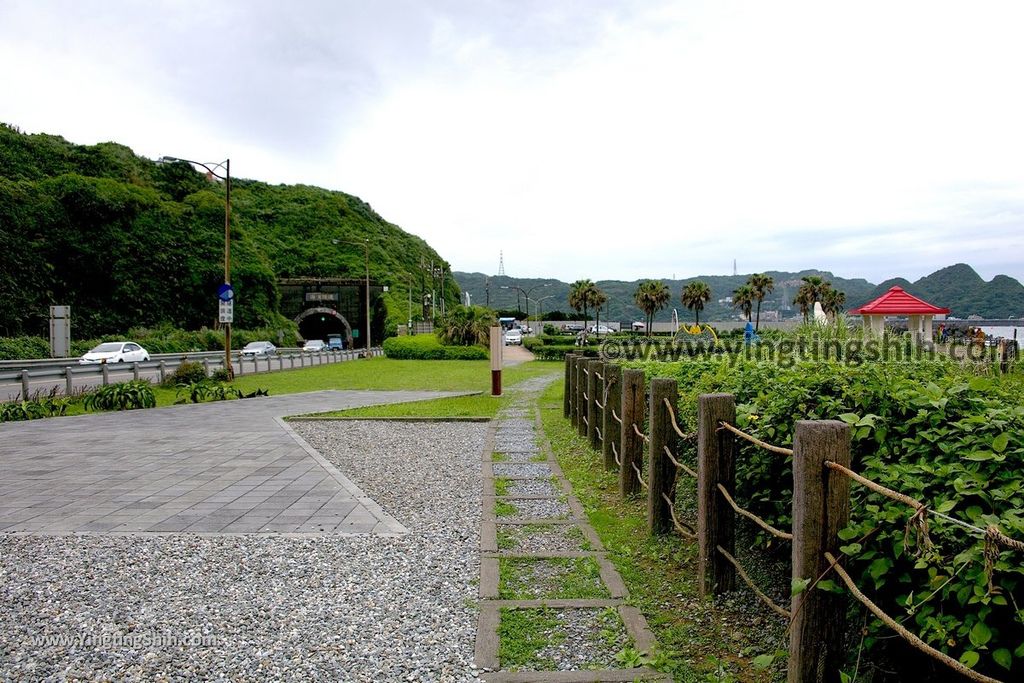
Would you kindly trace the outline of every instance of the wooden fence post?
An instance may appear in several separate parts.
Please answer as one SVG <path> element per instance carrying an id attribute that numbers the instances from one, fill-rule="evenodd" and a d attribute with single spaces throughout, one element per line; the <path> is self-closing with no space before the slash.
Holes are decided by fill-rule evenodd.
<path id="1" fill-rule="evenodd" d="M 588 399 L 586 409 L 588 418 L 587 431 L 587 439 L 592 449 L 600 451 L 598 432 L 600 424 L 600 409 L 598 405 L 603 384 L 597 375 L 602 374 L 603 362 L 599 360 L 587 360 L 588 373 L 587 378 L 587 391 Z"/>
<path id="2" fill-rule="evenodd" d="M 578 390 L 578 365 L 580 356 L 571 353 L 568 364 L 570 407 L 570 420 L 571 424 L 574 428 L 578 427 L 578 420 L 579 418 L 577 400 Z"/>
<path id="3" fill-rule="evenodd" d="M 849 426 L 843 422 L 831 420 L 796 422 L 794 434 L 793 477 L 793 508 L 792 579 L 813 582 L 829 567 L 823 553 L 829 552 L 838 557 L 840 542 L 837 533 L 848 524 L 850 511 L 850 482 L 847 477 L 827 469 L 824 464 L 828 460 L 849 468 L 851 436 Z M 787 682 L 792 683 L 813 683 L 838 680 L 845 611 L 842 596 L 812 588 L 793 595 Z"/>
<path id="4" fill-rule="evenodd" d="M 676 380 L 668 378 L 656 378 L 651 380 L 650 391 L 650 441 L 649 464 L 647 471 L 648 495 L 647 515 L 649 532 L 653 534 L 662 534 L 670 532 L 673 528 L 670 506 L 674 498 L 673 486 L 677 469 L 665 453 L 666 448 L 672 452 L 674 457 L 678 457 L 678 437 L 671 423 L 672 417 L 664 402 L 666 398 L 673 407 L 678 402 L 678 384 Z"/>
<path id="5" fill-rule="evenodd" d="M 640 483 L 633 466 L 641 468 L 643 463 L 644 441 L 634 431 L 631 425 L 635 424 L 642 426 L 644 419 L 644 371 L 636 369 L 627 369 L 622 371 L 621 413 L 622 423 L 619 449 L 621 464 L 619 475 L 620 495 L 624 497 L 636 493 L 640 488 Z"/>
<path id="6" fill-rule="evenodd" d="M 564 381 L 563 402 L 563 418 L 569 418 L 571 409 L 571 377 L 572 359 L 575 355 L 571 353 L 565 353 Z"/>
<path id="7" fill-rule="evenodd" d="M 587 358 L 581 354 L 577 361 L 576 411 L 577 415 L 577 428 L 580 436 L 586 437 L 586 431 L 587 427 L 586 420 L 588 419 L 587 412 L 587 401 L 585 397 L 587 384 Z"/>
<path id="8" fill-rule="evenodd" d="M 605 408 L 602 414 L 602 431 L 603 439 L 602 450 L 604 466 L 607 471 L 615 470 L 616 465 L 613 447 L 618 450 L 621 439 L 621 432 L 620 427 L 613 415 L 621 415 L 621 394 L 622 371 L 619 365 L 607 362 L 604 367 L 605 389 L 603 393 Z"/>
<path id="9" fill-rule="evenodd" d="M 735 423 L 735 400 L 732 394 L 705 394 L 698 397 L 698 569 L 698 584 L 700 597 L 707 597 L 734 590 L 736 576 L 734 566 L 716 550 L 718 546 L 735 555 L 734 513 L 716 487 L 721 484 L 733 492 L 735 476 L 734 451 L 734 436 L 730 431 L 718 429 L 720 422 Z"/>

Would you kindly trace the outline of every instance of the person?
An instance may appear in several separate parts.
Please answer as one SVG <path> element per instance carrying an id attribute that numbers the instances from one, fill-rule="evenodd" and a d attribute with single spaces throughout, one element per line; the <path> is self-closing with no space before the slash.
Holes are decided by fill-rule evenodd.
<path id="1" fill-rule="evenodd" d="M 748 321 L 745 326 L 744 331 L 744 342 L 745 346 L 749 346 L 758 342 L 759 338 L 754 329 L 752 322 Z"/>
<path id="2" fill-rule="evenodd" d="M 947 331 L 944 323 L 939 325 L 938 331 L 940 343 L 945 343 L 947 340 Z"/>
<path id="3" fill-rule="evenodd" d="M 980 346 L 984 346 L 986 338 L 984 331 L 978 326 L 975 333 L 975 339 L 976 343 Z"/>

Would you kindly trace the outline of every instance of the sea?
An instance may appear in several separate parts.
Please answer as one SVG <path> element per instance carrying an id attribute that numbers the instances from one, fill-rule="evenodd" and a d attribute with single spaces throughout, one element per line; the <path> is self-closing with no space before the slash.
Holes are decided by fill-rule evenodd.
<path id="1" fill-rule="evenodd" d="M 1024 344 L 1024 327 L 994 326 L 981 326 L 982 331 L 987 335 L 995 338 L 1016 339 Z"/>

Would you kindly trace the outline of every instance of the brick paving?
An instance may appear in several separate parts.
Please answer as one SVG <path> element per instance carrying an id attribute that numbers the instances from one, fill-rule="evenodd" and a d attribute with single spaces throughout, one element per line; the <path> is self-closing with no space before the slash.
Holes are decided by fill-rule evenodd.
<path id="1" fill-rule="evenodd" d="M 458 394 L 450 392 L 420 392 L 325 391 L 271 397 L 10 423 L 0 426 L 0 533 L 333 533 L 402 533 L 406 530 L 291 430 L 282 416 L 386 403 L 420 400 Z"/>

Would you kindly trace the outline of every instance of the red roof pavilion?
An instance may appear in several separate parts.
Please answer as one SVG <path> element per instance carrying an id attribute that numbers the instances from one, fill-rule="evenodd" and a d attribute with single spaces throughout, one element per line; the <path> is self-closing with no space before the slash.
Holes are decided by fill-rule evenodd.
<path id="1" fill-rule="evenodd" d="M 859 308 L 848 311 L 852 314 L 867 315 L 891 315 L 895 316 L 904 315 L 937 315 L 950 313 L 950 309 L 937 307 L 909 294 L 902 288 L 898 286 L 893 286 L 883 295 Z"/>

